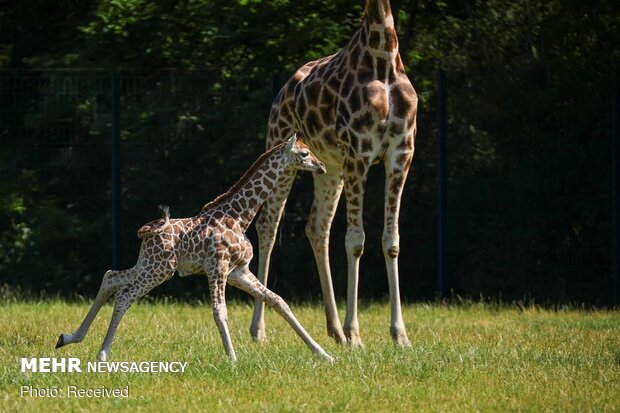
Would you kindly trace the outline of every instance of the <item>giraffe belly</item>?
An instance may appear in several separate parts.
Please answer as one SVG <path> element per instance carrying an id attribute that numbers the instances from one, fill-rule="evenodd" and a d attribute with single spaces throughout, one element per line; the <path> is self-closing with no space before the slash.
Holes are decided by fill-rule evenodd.
<path id="1" fill-rule="evenodd" d="M 204 274 L 204 258 L 197 256 L 199 255 L 193 256 L 195 254 L 179 254 L 177 261 L 177 272 L 180 277 L 184 277 L 192 275 Z"/>

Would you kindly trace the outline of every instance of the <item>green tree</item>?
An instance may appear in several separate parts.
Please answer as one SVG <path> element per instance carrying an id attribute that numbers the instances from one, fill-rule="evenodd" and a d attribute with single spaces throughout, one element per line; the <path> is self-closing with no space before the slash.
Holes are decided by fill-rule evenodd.
<path id="1" fill-rule="evenodd" d="M 285 0 L 187 1 L 100 0 L 47 2 L 27 0 L 1 5 L 0 68 L 95 68 L 99 70 L 66 72 L 30 71 L 25 79 L 5 71 L 0 79 L 0 94 L 9 110 L 0 112 L 1 173 L 0 282 L 19 282 L 36 290 L 55 286 L 66 291 L 91 291 L 109 260 L 109 198 L 110 74 L 117 69 L 122 76 L 122 113 L 124 234 L 127 261 L 133 259 L 137 245 L 132 231 L 154 214 L 157 203 L 170 203 L 174 215 L 192 214 L 198 206 L 225 189 L 263 149 L 265 125 L 273 91 L 304 62 L 333 53 L 345 44 L 360 22 L 360 2 L 314 0 L 295 2 Z M 618 58 L 618 17 L 613 2 L 472 0 L 463 1 L 393 0 L 403 59 L 420 99 L 417 142 L 413 170 L 404 194 L 401 237 L 404 253 L 401 258 L 402 290 L 408 298 L 433 297 L 435 289 L 435 151 L 437 70 L 442 67 L 448 73 L 449 117 L 449 269 L 456 292 L 472 296 L 502 294 L 506 297 L 603 302 L 608 298 L 610 261 L 610 90 L 612 65 Z M 278 255 L 279 288 L 296 295 L 318 295 L 314 268 L 300 268 L 294 264 L 313 260 L 302 230 L 311 196 L 310 180 L 301 176 L 286 214 L 282 248 Z M 369 229 L 362 269 L 362 292 L 371 295 L 387 292 L 379 235 Z M 382 171 L 374 167 L 369 180 L 366 228 L 381 227 Z M 340 215 L 334 224 L 332 252 L 337 294 L 345 289 L 344 220 Z M 173 286 L 168 290 L 182 295 L 184 290 Z M 194 295 L 203 292 L 197 281 Z M 283 273 L 300 272 L 294 279 Z"/>

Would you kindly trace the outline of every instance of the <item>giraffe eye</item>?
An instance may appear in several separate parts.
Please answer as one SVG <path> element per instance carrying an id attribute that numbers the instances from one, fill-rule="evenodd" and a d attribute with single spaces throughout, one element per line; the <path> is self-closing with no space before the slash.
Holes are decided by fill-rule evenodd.
<path id="1" fill-rule="evenodd" d="M 309 152 L 308 151 L 304 149 L 305 150 L 301 150 L 300 153 L 301 157 L 306 158 L 309 154 Z"/>

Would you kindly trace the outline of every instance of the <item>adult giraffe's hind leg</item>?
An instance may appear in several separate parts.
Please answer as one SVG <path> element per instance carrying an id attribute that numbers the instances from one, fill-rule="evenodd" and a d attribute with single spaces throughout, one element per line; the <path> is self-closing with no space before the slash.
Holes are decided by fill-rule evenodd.
<path id="1" fill-rule="evenodd" d="M 103 304 L 108 300 L 111 295 L 124 285 L 128 283 L 132 275 L 131 270 L 119 271 L 110 270 L 105 273 L 98 293 L 88 313 L 78 329 L 72 333 L 62 333 L 59 337 L 55 348 L 59 348 L 69 344 L 81 342 L 86 335 L 93 321 Z"/>
<path id="2" fill-rule="evenodd" d="M 328 335 L 334 338 L 339 343 L 346 343 L 346 338 L 340 323 L 334 293 L 329 258 L 329 239 L 331 226 L 339 201 L 343 186 L 341 171 L 330 170 L 325 174 L 314 174 L 314 192 L 313 203 L 305 231 L 313 250 L 319 275 L 326 317 L 326 322 Z"/>
<path id="3" fill-rule="evenodd" d="M 406 152 L 394 153 L 386 159 L 385 164 L 386 177 L 385 186 L 385 195 L 384 228 L 382 238 L 382 246 L 385 259 L 388 279 L 391 311 L 390 333 L 396 345 L 404 347 L 411 346 L 407 335 L 402 316 L 399 283 L 398 258 L 400 250 L 399 237 L 399 217 L 401 197 L 408 172 L 414 152 Z"/>
<path id="4" fill-rule="evenodd" d="M 288 170 L 281 175 L 273 190 L 263 205 L 256 221 L 256 229 L 258 234 L 259 248 L 259 257 L 258 280 L 266 286 L 270 267 L 270 257 L 276 241 L 276 234 L 289 193 L 296 174 L 296 170 Z M 258 341 L 264 341 L 266 338 L 264 316 L 265 305 L 263 301 L 257 299 L 255 302 L 253 317 L 250 328 L 250 334 Z"/>

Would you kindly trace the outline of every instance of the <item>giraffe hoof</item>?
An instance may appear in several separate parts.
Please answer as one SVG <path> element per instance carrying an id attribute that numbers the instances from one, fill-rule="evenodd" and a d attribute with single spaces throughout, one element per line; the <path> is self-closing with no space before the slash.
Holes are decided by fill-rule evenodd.
<path id="1" fill-rule="evenodd" d="M 363 343 L 360 339 L 352 339 L 348 341 L 349 346 L 353 348 L 360 348 L 360 349 L 365 347 Z"/>
<path id="2" fill-rule="evenodd" d="M 328 335 L 333 338 L 336 343 L 339 344 L 343 344 L 347 343 L 347 340 L 342 330 L 343 329 L 328 329 Z"/>
<path id="3" fill-rule="evenodd" d="M 347 344 L 348 340 L 347 341 L 346 337 L 337 335 L 332 335 L 332 337 L 334 340 L 336 344 L 342 345 Z"/>
<path id="4" fill-rule="evenodd" d="M 64 338 L 64 334 L 60 334 L 60 335 L 56 344 L 55 348 L 57 349 L 64 346 L 65 345 Z"/>
<path id="5" fill-rule="evenodd" d="M 250 332 L 255 341 L 259 343 L 263 343 L 267 341 L 267 338 L 265 330 L 256 330 L 250 329 Z"/>
<path id="6" fill-rule="evenodd" d="M 325 353 L 321 355 L 321 358 L 325 361 L 333 365 L 334 363 L 335 365 L 335 358 L 326 353 Z"/>
<path id="7" fill-rule="evenodd" d="M 406 333 L 402 332 L 397 332 L 399 333 L 394 333 L 392 334 L 392 338 L 394 342 L 395 345 L 402 348 L 410 348 L 411 344 L 408 338 Z"/>
<path id="8" fill-rule="evenodd" d="M 351 348 L 361 348 L 365 347 L 359 335 L 355 334 L 357 335 L 352 335 L 348 337 L 347 342 Z"/>

